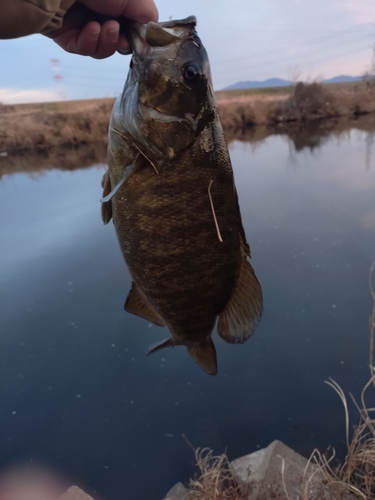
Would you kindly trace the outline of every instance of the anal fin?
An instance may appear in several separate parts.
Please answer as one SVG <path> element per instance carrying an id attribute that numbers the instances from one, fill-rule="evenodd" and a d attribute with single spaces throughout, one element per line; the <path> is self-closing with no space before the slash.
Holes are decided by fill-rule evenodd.
<path id="1" fill-rule="evenodd" d="M 148 350 L 146 354 L 148 355 L 162 349 L 169 347 L 173 347 L 176 345 L 175 344 L 172 338 L 169 338 L 152 345 Z"/>
<path id="2" fill-rule="evenodd" d="M 166 326 L 163 320 L 157 312 L 156 312 L 143 295 L 135 283 L 133 281 L 131 289 L 127 297 L 124 307 L 125 311 L 134 314 L 143 318 L 153 323 L 158 326 Z"/>
<path id="3" fill-rule="evenodd" d="M 229 343 L 243 343 L 250 337 L 255 330 L 262 314 L 263 304 L 262 291 L 253 269 L 246 257 L 245 251 L 243 251 L 241 268 L 235 292 L 230 299 L 222 313 L 219 315 L 218 328 L 218 332 L 221 338 Z"/>
<path id="4" fill-rule="evenodd" d="M 104 224 L 108 224 L 112 217 L 112 204 L 111 200 L 110 200 L 106 202 L 102 202 L 101 208 L 101 212 L 102 218 Z M 103 190 L 103 198 L 105 198 L 111 191 L 111 183 L 108 169 L 104 175 L 102 179 L 101 183 Z"/>

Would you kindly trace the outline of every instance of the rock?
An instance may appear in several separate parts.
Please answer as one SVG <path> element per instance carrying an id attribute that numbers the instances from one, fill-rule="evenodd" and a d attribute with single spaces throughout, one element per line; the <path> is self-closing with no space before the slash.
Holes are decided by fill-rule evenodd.
<path id="1" fill-rule="evenodd" d="M 91 496 L 87 495 L 83 490 L 76 486 L 72 486 L 61 496 L 60 496 L 58 500 L 93 500 Z"/>
<path id="2" fill-rule="evenodd" d="M 275 440 L 266 448 L 235 460 L 231 462 L 231 466 L 236 477 L 241 486 L 246 487 L 249 492 L 249 500 L 263 499 L 269 497 L 284 500 L 291 498 L 297 498 L 301 496 L 304 470 L 307 464 L 307 460 L 279 441 Z"/>
<path id="3" fill-rule="evenodd" d="M 180 482 L 179 482 L 169 491 L 164 499 L 165 500 L 189 500 L 189 498 L 188 489 Z"/>
<path id="4" fill-rule="evenodd" d="M 241 487 L 248 494 L 248 500 L 262 500 L 266 498 L 285 500 L 297 498 L 307 498 L 311 500 L 353 500 L 354 496 L 346 492 L 336 484 L 330 486 L 325 484 L 322 472 L 305 458 L 294 451 L 279 441 L 275 440 L 268 447 L 238 459 L 231 462 L 232 469 Z"/>

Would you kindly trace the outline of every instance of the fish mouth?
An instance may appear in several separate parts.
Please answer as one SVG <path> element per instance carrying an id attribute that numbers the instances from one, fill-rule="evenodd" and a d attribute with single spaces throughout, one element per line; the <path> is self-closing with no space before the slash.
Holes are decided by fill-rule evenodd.
<path id="1" fill-rule="evenodd" d="M 125 26 L 124 26 L 130 49 L 132 54 L 141 56 L 148 52 L 147 48 L 158 47 L 164 47 L 175 43 L 184 41 L 194 34 L 197 21 L 196 16 L 188 16 L 187 18 L 157 23 L 153 22 L 143 24 L 133 21 L 127 21 Z"/>

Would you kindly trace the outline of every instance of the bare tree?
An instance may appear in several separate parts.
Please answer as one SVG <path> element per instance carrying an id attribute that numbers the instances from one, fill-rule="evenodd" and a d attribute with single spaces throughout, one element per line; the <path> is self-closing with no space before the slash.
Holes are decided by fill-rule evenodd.
<path id="1" fill-rule="evenodd" d="M 289 67 L 287 71 L 287 77 L 288 79 L 291 83 L 291 85 L 295 86 L 298 82 L 300 79 L 302 72 L 302 71 L 299 65 L 297 63 L 296 65 Z"/>

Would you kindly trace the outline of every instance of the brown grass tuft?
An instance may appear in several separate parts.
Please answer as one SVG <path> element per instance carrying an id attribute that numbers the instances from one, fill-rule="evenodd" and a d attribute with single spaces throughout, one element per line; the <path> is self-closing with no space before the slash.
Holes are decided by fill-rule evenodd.
<path id="1" fill-rule="evenodd" d="M 270 117 L 270 121 L 291 121 L 308 119 L 312 120 L 324 117 L 339 116 L 337 101 L 334 95 L 327 87 L 317 83 L 307 84 L 300 82 L 295 86 L 294 91 L 288 99 L 279 106 L 274 109 Z"/>
<path id="2" fill-rule="evenodd" d="M 196 464 L 199 470 L 199 475 L 189 481 L 189 500 L 247 500 L 250 491 L 241 488 L 236 479 L 232 470 L 227 455 L 223 454 L 217 456 L 213 455 L 213 451 L 207 448 L 201 449 L 195 450 Z"/>
<path id="3" fill-rule="evenodd" d="M 310 84 L 298 83 L 290 97 L 280 105 L 276 106 L 269 117 L 269 122 L 280 122 L 312 120 L 324 118 L 343 116 L 356 116 L 375 112 L 375 86 L 366 84 L 366 82 L 360 82 L 355 85 L 343 86 L 345 85 L 332 86 L 325 84 L 314 83 Z"/>

